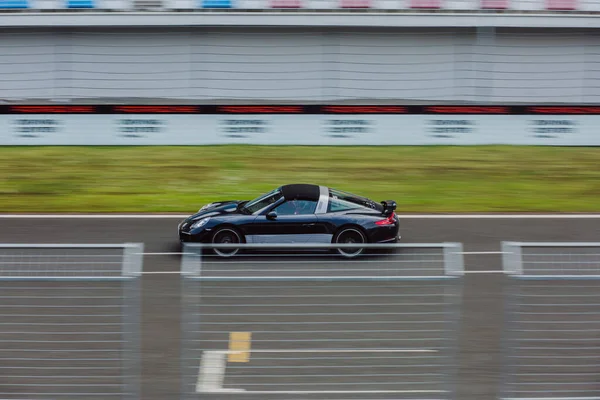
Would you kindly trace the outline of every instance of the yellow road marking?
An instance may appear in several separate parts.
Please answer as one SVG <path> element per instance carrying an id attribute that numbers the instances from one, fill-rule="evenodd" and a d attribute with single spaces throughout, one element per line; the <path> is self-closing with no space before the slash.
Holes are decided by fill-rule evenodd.
<path id="1" fill-rule="evenodd" d="M 231 362 L 248 362 L 250 357 L 251 337 L 251 332 L 230 332 L 228 361 Z"/>

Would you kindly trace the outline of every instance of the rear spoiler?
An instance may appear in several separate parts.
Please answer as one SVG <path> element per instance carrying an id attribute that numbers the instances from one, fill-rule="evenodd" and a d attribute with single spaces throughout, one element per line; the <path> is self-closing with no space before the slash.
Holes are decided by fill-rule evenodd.
<path id="1" fill-rule="evenodd" d="M 386 200 L 381 202 L 384 208 L 383 213 L 386 217 L 390 215 L 396 210 L 397 206 L 396 202 L 393 200 Z"/>

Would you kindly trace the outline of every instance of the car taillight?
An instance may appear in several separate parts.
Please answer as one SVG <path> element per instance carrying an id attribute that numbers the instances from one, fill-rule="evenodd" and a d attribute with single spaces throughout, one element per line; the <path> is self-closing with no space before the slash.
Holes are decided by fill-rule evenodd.
<path id="1" fill-rule="evenodd" d="M 377 221 L 374 223 L 377 225 L 392 225 L 395 223 L 394 216 L 395 218 L 395 213 L 392 213 L 389 217 L 383 220 Z"/>

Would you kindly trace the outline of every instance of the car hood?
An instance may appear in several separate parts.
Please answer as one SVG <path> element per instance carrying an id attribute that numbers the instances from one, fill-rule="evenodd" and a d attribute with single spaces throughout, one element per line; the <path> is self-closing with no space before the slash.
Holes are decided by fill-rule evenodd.
<path id="1" fill-rule="evenodd" d="M 208 216 L 213 216 L 227 214 L 238 214 L 242 213 L 238 209 L 239 205 L 248 202 L 245 200 L 224 200 L 211 203 L 203 206 L 199 211 L 187 218 L 187 222 Z"/>

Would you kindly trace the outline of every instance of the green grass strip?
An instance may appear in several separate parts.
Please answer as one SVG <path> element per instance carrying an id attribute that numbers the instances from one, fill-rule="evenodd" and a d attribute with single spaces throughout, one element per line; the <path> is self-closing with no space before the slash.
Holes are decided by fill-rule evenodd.
<path id="1" fill-rule="evenodd" d="M 600 212 L 600 148 L 505 146 L 450 147 L 442 146 L 339 147 L 301 146 L 228 146 L 138 147 L 0 147 L 0 212 L 193 212 L 207 202 L 222 199 L 250 199 L 279 185 L 290 183 L 316 183 L 367 196 L 375 200 L 395 199 L 401 212 Z"/>

